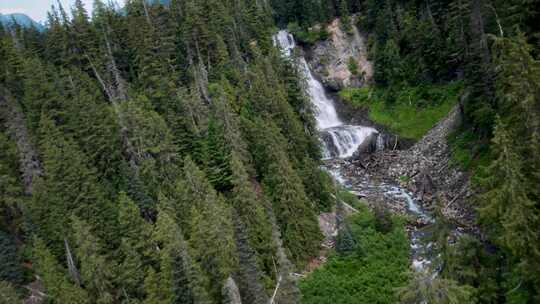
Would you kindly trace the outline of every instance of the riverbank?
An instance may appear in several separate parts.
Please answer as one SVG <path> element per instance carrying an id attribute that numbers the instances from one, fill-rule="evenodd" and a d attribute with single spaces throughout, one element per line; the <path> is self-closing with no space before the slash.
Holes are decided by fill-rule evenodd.
<path id="1" fill-rule="evenodd" d="M 474 209 L 469 200 L 473 193 L 470 187 L 470 179 L 468 173 L 462 171 L 456 166 L 452 166 L 451 153 L 447 138 L 461 122 L 461 114 L 459 106 L 455 106 L 448 115 L 438 123 L 420 140 L 407 150 L 394 150 L 388 149 L 371 153 L 358 153 L 355 158 L 347 160 L 343 165 L 345 174 L 350 178 L 358 180 L 367 180 L 397 183 L 402 187 L 409 190 L 425 209 L 432 210 L 438 202 L 442 207 L 444 216 L 458 225 L 468 230 L 476 230 L 474 223 Z"/>

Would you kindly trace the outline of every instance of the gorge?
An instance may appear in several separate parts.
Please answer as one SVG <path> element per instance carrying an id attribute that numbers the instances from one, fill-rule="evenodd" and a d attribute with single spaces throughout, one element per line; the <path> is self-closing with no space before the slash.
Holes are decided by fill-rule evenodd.
<path id="1" fill-rule="evenodd" d="M 274 43 L 280 47 L 284 56 L 295 61 L 306 80 L 308 96 L 313 106 L 321 143 L 326 168 L 340 186 L 362 197 L 367 197 L 366 193 L 370 193 L 370 199 L 375 200 L 375 204 L 382 201 L 389 201 L 400 204 L 405 204 L 408 214 L 418 218 L 423 225 L 428 224 L 434 220 L 419 205 L 411 192 L 398 186 L 396 181 L 391 183 L 372 181 L 365 175 L 359 183 L 358 177 L 346 176 L 341 172 L 345 169 L 343 161 L 353 155 L 363 143 L 370 140 L 377 142 L 377 150 L 383 150 L 385 145 L 379 144 L 382 138 L 377 130 L 371 127 L 350 125 L 345 124 L 339 118 L 333 100 L 329 97 L 320 81 L 316 79 L 301 51 L 295 52 L 296 44 L 293 35 L 285 30 L 280 30 L 274 37 Z M 410 236 L 413 268 L 419 271 L 424 271 L 424 266 L 429 266 L 430 262 L 429 257 L 430 253 L 429 249 L 433 244 L 423 238 L 424 233 L 415 226 L 411 226 Z"/>

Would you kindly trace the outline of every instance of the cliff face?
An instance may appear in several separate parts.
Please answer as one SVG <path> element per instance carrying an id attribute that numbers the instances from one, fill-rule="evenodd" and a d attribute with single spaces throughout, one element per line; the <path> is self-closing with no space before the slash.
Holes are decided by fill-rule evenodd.
<path id="1" fill-rule="evenodd" d="M 339 19 L 336 19 L 328 25 L 326 29 L 329 35 L 328 39 L 318 42 L 311 48 L 309 60 L 314 72 L 320 77 L 325 86 L 333 90 L 337 91 L 346 87 L 358 87 L 370 82 L 373 76 L 373 68 L 372 64 L 367 57 L 367 50 L 366 39 L 359 31 L 356 26 L 352 25 L 349 33 L 345 32 Z"/>

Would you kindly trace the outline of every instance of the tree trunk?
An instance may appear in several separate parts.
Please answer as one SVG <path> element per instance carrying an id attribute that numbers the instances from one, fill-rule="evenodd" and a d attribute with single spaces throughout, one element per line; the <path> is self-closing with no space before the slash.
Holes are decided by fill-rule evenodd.
<path id="1" fill-rule="evenodd" d="M 23 179 L 25 194 L 30 196 L 32 193 L 35 179 L 42 175 L 42 167 L 35 147 L 24 121 L 24 115 L 18 103 L 16 102 L 5 88 L 1 87 L 0 90 L 0 115 L 5 121 L 6 126 L 9 135 L 16 143 L 19 156 L 19 164 Z"/>

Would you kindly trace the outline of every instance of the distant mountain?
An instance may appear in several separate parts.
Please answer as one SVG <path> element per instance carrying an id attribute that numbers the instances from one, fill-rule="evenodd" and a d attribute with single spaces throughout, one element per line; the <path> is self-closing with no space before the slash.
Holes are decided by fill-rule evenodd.
<path id="1" fill-rule="evenodd" d="M 43 25 L 35 21 L 27 15 L 21 13 L 3 14 L 0 13 L 0 23 L 5 26 L 9 26 L 9 25 L 13 24 L 14 20 L 18 24 L 22 26 L 27 27 L 33 26 L 39 30 L 39 31 L 43 31 L 45 28 Z M 171 0 L 147 0 L 148 3 L 153 3 L 158 2 L 166 6 L 170 5 Z M 125 9 L 122 7 L 121 12 L 125 14 Z"/>
<path id="2" fill-rule="evenodd" d="M 44 30 L 44 26 L 41 24 L 35 21 L 28 16 L 24 14 L 20 13 L 14 13 L 12 14 L 0 14 L 0 23 L 5 26 L 9 26 L 15 22 L 20 25 L 25 27 L 29 27 L 33 26 L 39 30 L 42 31 Z"/>

